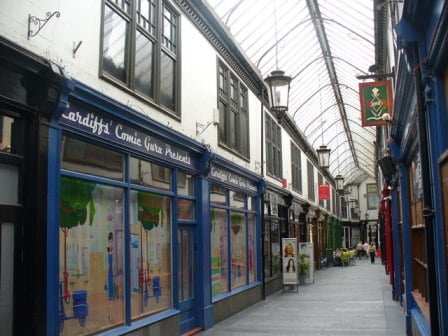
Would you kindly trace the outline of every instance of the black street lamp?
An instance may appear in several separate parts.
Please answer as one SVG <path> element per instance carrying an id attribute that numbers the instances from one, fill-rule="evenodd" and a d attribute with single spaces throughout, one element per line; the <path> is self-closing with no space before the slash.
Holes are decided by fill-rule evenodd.
<path id="1" fill-rule="evenodd" d="M 330 154 L 331 150 L 324 145 L 321 145 L 317 150 L 319 165 L 322 168 L 329 168 L 329 164 Z"/>
<path id="2" fill-rule="evenodd" d="M 344 177 L 338 174 L 335 178 L 336 188 L 337 191 L 339 192 L 343 192 L 344 190 Z"/>
<path id="3" fill-rule="evenodd" d="M 289 93 L 290 87 L 291 77 L 284 75 L 284 71 L 276 70 L 271 72 L 270 76 L 268 76 L 265 80 L 268 87 L 268 91 L 270 106 L 270 108 L 275 114 L 279 123 L 280 123 L 284 115 L 288 109 Z"/>

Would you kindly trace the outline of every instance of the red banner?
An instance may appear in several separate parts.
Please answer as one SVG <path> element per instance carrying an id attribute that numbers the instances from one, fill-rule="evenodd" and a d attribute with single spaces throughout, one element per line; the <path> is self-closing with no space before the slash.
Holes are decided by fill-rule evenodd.
<path id="1" fill-rule="evenodd" d="M 319 200 L 330 200 L 330 186 L 328 185 L 319 185 Z"/>

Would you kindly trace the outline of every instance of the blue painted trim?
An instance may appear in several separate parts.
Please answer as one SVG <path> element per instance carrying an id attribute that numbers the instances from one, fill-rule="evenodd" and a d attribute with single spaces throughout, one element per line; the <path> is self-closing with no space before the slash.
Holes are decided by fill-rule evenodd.
<path id="1" fill-rule="evenodd" d="M 48 335 L 59 335 L 59 294 L 58 290 L 59 286 L 59 257 L 55 258 L 55 256 L 59 256 L 59 205 L 60 200 L 59 196 L 60 186 L 59 170 L 60 154 L 60 143 L 61 134 L 59 130 L 51 127 L 49 129 L 48 160 L 47 181 L 48 179 L 47 196 L 47 241 L 46 264 L 47 268 L 46 273 L 46 300 L 47 320 L 46 322 Z"/>
<path id="2" fill-rule="evenodd" d="M 125 256 L 131 256 L 131 249 L 130 244 L 131 240 L 130 217 L 130 190 L 129 185 L 124 191 L 124 209 L 128 210 L 124 212 L 124 248 Z M 131 262 L 124 262 L 125 291 L 125 302 L 131 303 L 131 293 L 132 289 L 131 280 Z M 125 325 L 131 325 L 131 304 L 124 304 L 125 308 Z M 129 175 L 130 159 L 129 155 L 126 155 L 125 164 L 125 181 L 129 183 L 130 177 Z"/>
<path id="3" fill-rule="evenodd" d="M 444 228 L 444 211 L 439 163 L 439 159 L 448 147 L 448 138 L 445 133 L 448 128 L 448 117 L 446 113 L 446 98 L 444 82 L 439 78 L 429 83 L 433 95 L 433 102 L 427 105 L 428 133 L 430 139 L 429 140 L 431 144 L 430 151 L 432 186 L 432 191 L 433 205 L 435 213 L 434 220 L 434 241 L 436 268 L 436 279 L 438 296 L 437 297 L 437 302 L 439 313 L 439 326 L 441 334 L 448 334 L 448 291 L 446 286 L 447 276 L 446 264 L 445 261 L 448 256 L 445 255 Z"/>
<path id="4" fill-rule="evenodd" d="M 419 309 L 415 308 L 412 308 L 410 312 L 411 316 L 411 318 L 418 329 L 419 332 L 421 336 L 431 336 L 430 330 L 426 321 Z"/>
<path id="5" fill-rule="evenodd" d="M 411 251 L 410 225 L 409 204 L 410 203 L 408 185 L 408 175 L 406 166 L 402 163 L 399 165 L 400 175 L 400 188 L 402 199 L 401 203 L 402 205 L 403 237 L 403 251 Z M 405 290 L 406 312 L 405 314 L 406 318 L 407 334 L 411 335 L 411 310 L 413 307 L 414 301 L 411 292 L 413 287 L 412 274 L 412 261 L 409 253 L 404 253 L 403 257 L 405 278 Z"/>
<path id="6" fill-rule="evenodd" d="M 262 217 L 262 212 L 264 209 L 264 204 L 263 193 L 262 195 L 257 197 L 256 206 L 256 210 L 257 214 L 256 219 L 256 230 L 255 234 L 256 240 L 256 263 L 257 267 L 256 280 L 261 282 L 263 278 L 262 273 L 264 270 L 262 251 L 262 239 L 261 235 L 263 222 L 262 221 L 263 215 Z"/>
<path id="7" fill-rule="evenodd" d="M 155 315 L 135 321 L 129 326 L 124 326 L 111 330 L 96 334 L 99 336 L 109 336 L 122 335 L 127 334 L 138 329 L 143 328 L 160 321 L 164 319 L 178 315 L 181 311 L 174 309 L 168 310 Z"/>
<path id="8" fill-rule="evenodd" d="M 172 291 L 173 298 L 173 302 L 174 308 L 179 309 L 179 283 L 180 281 L 178 272 L 179 266 L 179 262 L 178 258 L 179 254 L 178 237 L 178 197 L 175 191 L 172 201 L 172 230 L 171 234 L 172 238 L 172 259 L 172 283 L 173 293 Z M 176 169 L 172 175 L 172 182 L 173 190 L 177 191 L 177 171 Z"/>
<path id="9" fill-rule="evenodd" d="M 393 251 L 394 269 L 394 273 L 393 296 L 394 300 L 399 300 L 401 295 L 401 262 L 400 258 L 401 254 L 400 248 L 399 239 L 400 241 L 399 232 L 399 217 L 398 219 L 399 209 L 398 194 L 395 190 L 392 194 L 392 217 Z"/>
<path id="10" fill-rule="evenodd" d="M 211 248 L 210 225 L 210 184 L 205 178 L 197 177 L 195 188 L 198 192 L 198 199 L 196 205 L 197 217 L 199 225 L 198 230 L 195 231 L 196 235 L 195 239 L 197 246 L 197 250 L 195 256 L 196 271 L 198 275 L 196 279 L 195 287 L 197 295 L 198 311 L 198 319 L 199 325 L 206 329 L 210 328 L 214 323 L 214 319 L 212 306 L 211 269 Z"/>

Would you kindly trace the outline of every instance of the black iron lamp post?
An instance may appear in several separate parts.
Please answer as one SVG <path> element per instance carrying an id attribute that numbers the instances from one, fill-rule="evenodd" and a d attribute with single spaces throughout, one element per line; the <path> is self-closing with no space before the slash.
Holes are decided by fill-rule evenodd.
<path id="1" fill-rule="evenodd" d="M 279 123 L 280 123 L 284 115 L 288 109 L 289 93 L 290 87 L 291 77 L 284 75 L 284 71 L 276 70 L 271 72 L 270 76 L 268 76 L 265 80 L 268 87 L 268 91 L 270 106 L 270 108 L 275 114 Z"/>

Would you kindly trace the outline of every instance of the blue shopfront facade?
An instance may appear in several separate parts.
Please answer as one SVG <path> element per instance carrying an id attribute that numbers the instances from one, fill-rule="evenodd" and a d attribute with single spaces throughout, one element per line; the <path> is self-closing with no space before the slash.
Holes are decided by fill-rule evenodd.
<path id="1" fill-rule="evenodd" d="M 149 118 L 79 82 L 66 77 L 60 92 L 58 106 L 53 114 L 49 130 L 48 163 L 47 238 L 47 335 L 107 334 L 114 335 L 126 334 L 142 328 L 157 328 L 162 334 L 175 335 L 197 327 L 208 328 L 230 313 L 224 307 L 232 301 L 234 313 L 261 299 L 260 203 L 264 182 L 259 176 L 210 151 L 207 147 Z"/>
<path id="2" fill-rule="evenodd" d="M 393 220 L 395 248 L 399 250 L 400 246 L 398 242 L 402 236 L 403 245 L 403 268 L 400 259 L 396 258 L 394 291 L 401 293 L 403 286 L 407 331 L 415 335 L 448 335 L 447 248 L 447 190 L 445 174 L 448 139 L 446 132 L 448 128 L 447 95 L 448 89 L 448 4 L 444 1 L 423 2 L 419 1 L 405 1 L 402 18 L 396 28 L 398 43 L 401 52 L 398 60 L 395 102 L 395 114 L 392 124 L 392 137 L 390 145 L 394 159 L 398 161 L 399 173 L 399 193 L 395 190 L 392 196 L 395 213 Z M 397 214 L 399 209 L 396 201 L 401 197 L 401 218 Z"/>

